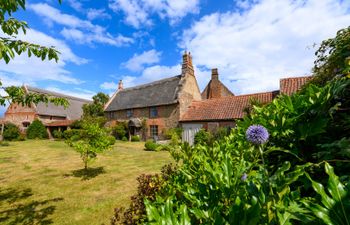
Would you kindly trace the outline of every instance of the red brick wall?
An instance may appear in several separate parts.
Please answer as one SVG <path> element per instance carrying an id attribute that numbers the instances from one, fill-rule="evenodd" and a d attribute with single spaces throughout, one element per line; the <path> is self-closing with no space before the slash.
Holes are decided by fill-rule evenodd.
<path id="1" fill-rule="evenodd" d="M 36 117 L 36 113 L 34 109 L 35 108 L 20 105 L 16 104 L 11 104 L 8 108 L 6 112 L 5 111 L 5 116 L 4 120 L 7 122 L 8 122 L 12 123 L 16 125 L 20 128 L 22 132 L 25 130 L 22 123 L 23 121 L 27 121 L 32 122 Z"/>

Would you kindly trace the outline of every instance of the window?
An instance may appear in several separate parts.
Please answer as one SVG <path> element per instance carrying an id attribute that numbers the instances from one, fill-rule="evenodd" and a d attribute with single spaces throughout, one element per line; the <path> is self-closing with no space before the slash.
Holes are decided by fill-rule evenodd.
<path id="1" fill-rule="evenodd" d="M 127 118 L 129 118 L 133 116 L 133 112 L 132 109 L 130 109 L 126 111 Z"/>
<path id="2" fill-rule="evenodd" d="M 158 136 L 158 126 L 156 125 L 151 125 L 150 128 L 150 134 L 152 138 L 157 138 Z"/>
<path id="3" fill-rule="evenodd" d="M 151 107 L 150 110 L 150 118 L 154 118 L 158 116 L 158 111 L 156 107 Z"/>

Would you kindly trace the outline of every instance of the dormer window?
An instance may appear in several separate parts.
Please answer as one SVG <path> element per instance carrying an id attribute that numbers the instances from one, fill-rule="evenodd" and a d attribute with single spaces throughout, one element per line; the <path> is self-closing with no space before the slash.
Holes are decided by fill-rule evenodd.
<path id="1" fill-rule="evenodd" d="M 133 110 L 132 109 L 128 109 L 126 112 L 127 119 L 128 118 L 134 117 L 133 116 Z"/>
<path id="2" fill-rule="evenodd" d="M 154 118 L 158 117 L 158 112 L 157 107 L 151 107 L 150 110 L 150 118 Z"/>

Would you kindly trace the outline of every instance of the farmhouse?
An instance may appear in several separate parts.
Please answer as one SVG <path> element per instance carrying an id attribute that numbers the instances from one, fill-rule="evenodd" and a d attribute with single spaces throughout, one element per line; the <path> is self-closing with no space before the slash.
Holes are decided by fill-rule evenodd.
<path id="1" fill-rule="evenodd" d="M 124 88 L 120 80 L 118 88 L 105 107 L 105 114 L 110 122 L 128 122 L 130 135 L 139 135 L 145 138 L 162 138 L 166 130 L 179 126 L 179 121 L 193 101 L 201 101 L 201 95 L 194 72 L 192 61 L 192 57 L 190 53 L 185 52 L 183 56 L 182 69 L 181 74 L 175 76 L 139 86 L 128 88 Z"/>
<path id="2" fill-rule="evenodd" d="M 74 121 L 80 119 L 83 113 L 82 107 L 83 105 L 92 102 L 87 100 L 78 98 L 71 96 L 66 95 L 37 88 L 24 85 L 23 87 L 26 93 L 32 93 L 45 94 L 50 96 L 63 98 L 68 99 L 69 105 L 66 109 L 62 106 L 57 106 L 52 103 L 43 103 L 33 104 L 30 106 L 23 106 L 19 104 L 11 104 L 7 109 L 5 113 L 4 120 L 5 123 L 8 122 L 12 123 L 18 126 L 23 133 L 26 129 L 35 119 L 41 120 L 46 127 L 50 136 L 52 131 L 55 129 L 60 129 L 65 130 Z"/>

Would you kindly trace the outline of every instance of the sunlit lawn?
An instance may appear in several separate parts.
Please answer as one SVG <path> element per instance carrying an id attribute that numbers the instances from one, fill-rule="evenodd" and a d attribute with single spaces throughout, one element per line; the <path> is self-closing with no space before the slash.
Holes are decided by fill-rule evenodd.
<path id="1" fill-rule="evenodd" d="M 127 206 L 130 198 L 136 191 L 136 177 L 143 173 L 152 173 L 159 172 L 161 167 L 165 164 L 171 162 L 169 152 L 149 152 L 143 150 L 143 143 L 117 142 L 113 149 L 100 155 L 92 164 L 88 176 L 82 172 L 83 165 L 79 154 L 62 142 L 56 141 L 37 141 L 12 142 L 9 147 L 0 147 L 0 224 L 88 224 L 109 224 L 110 218 L 113 214 L 113 209 L 117 206 Z"/>

